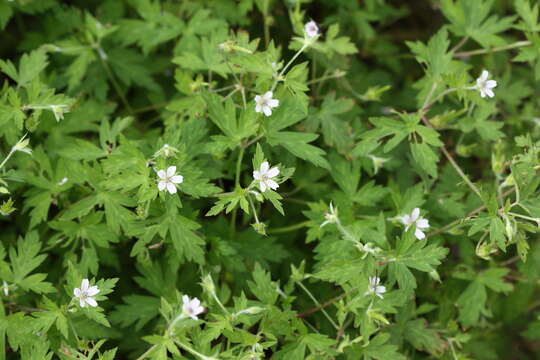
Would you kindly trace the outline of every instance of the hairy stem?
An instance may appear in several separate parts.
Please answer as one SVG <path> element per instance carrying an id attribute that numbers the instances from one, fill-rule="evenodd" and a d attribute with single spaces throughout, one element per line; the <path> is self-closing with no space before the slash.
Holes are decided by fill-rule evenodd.
<path id="1" fill-rule="evenodd" d="M 524 47 L 532 45 L 531 41 L 519 41 L 508 45 L 498 47 L 494 47 L 489 49 L 481 49 L 469 51 L 459 52 L 452 55 L 455 57 L 466 57 L 491 53 L 496 52 L 504 51 L 516 48 Z"/>

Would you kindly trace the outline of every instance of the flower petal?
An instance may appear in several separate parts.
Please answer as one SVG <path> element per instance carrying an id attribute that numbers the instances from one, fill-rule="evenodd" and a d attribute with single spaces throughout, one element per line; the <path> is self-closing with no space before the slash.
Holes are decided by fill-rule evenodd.
<path id="1" fill-rule="evenodd" d="M 86 292 L 88 290 L 89 286 L 89 280 L 87 279 L 83 279 L 81 283 L 81 287 L 80 288 L 81 292 Z"/>
<path id="2" fill-rule="evenodd" d="M 261 97 L 260 95 L 256 95 L 254 99 L 257 104 L 259 105 L 261 101 Z"/>
<path id="3" fill-rule="evenodd" d="M 272 115 L 272 111 L 270 106 L 263 106 L 263 112 L 267 117 Z"/>
<path id="4" fill-rule="evenodd" d="M 425 236 L 424 232 L 417 228 L 415 231 L 415 237 L 419 240 L 421 240 L 425 238 Z"/>
<path id="5" fill-rule="evenodd" d="M 258 113 L 262 112 L 262 105 L 258 104 L 257 104 L 255 108 L 255 112 Z"/>
<path id="6" fill-rule="evenodd" d="M 163 191 L 166 187 L 167 183 L 166 181 L 162 181 L 158 182 L 158 189 L 159 191 Z"/>
<path id="7" fill-rule="evenodd" d="M 485 98 L 486 97 L 486 93 L 485 89 L 480 89 L 480 94 L 482 98 Z"/>
<path id="8" fill-rule="evenodd" d="M 492 89 L 490 88 L 495 88 L 497 85 L 497 81 L 493 80 L 490 80 L 486 82 L 486 87 Z"/>
<path id="9" fill-rule="evenodd" d="M 254 172 L 253 170 L 253 178 L 256 180 L 260 180 L 261 178 L 261 173 L 259 171 L 255 170 Z"/>
<path id="10" fill-rule="evenodd" d="M 73 294 L 74 292 L 74 296 L 76 297 L 80 297 L 81 293 L 81 290 L 79 288 L 75 288 Z"/>
<path id="11" fill-rule="evenodd" d="M 261 175 L 266 175 L 268 173 L 269 169 L 269 163 L 266 161 L 264 161 L 260 166 L 260 171 Z"/>
<path id="12" fill-rule="evenodd" d="M 95 286 L 91 286 L 87 291 L 87 296 L 93 296 L 97 295 L 100 291 L 98 287 L 94 285 Z"/>
<path id="13" fill-rule="evenodd" d="M 80 307 L 84 308 L 86 305 L 85 299 L 81 298 L 79 300 Z"/>
<path id="14" fill-rule="evenodd" d="M 419 217 L 420 211 L 420 209 L 418 208 L 414 208 L 411 214 L 411 220 L 412 222 L 416 222 Z"/>
<path id="15" fill-rule="evenodd" d="M 487 70 L 483 70 L 481 75 L 480 78 L 482 82 L 484 82 L 488 79 L 489 75 L 489 72 Z"/>
<path id="16" fill-rule="evenodd" d="M 490 98 L 492 98 L 496 95 L 494 93 L 491 89 L 487 89 L 486 87 L 485 91 L 486 95 Z"/>
<path id="17" fill-rule="evenodd" d="M 271 168 L 268 172 L 267 175 L 267 176 L 271 178 L 277 176 L 280 172 L 278 168 L 276 167 Z"/>
<path id="18" fill-rule="evenodd" d="M 181 184 L 183 181 L 183 176 L 181 175 L 177 175 L 172 177 L 171 176 L 170 181 L 173 183 L 177 184 Z"/>
<path id="19" fill-rule="evenodd" d="M 177 188 L 176 187 L 172 182 L 168 182 L 167 185 L 167 191 L 171 194 L 175 194 L 177 192 Z"/>
<path id="20" fill-rule="evenodd" d="M 183 303 L 184 305 L 189 304 L 190 300 L 188 296 L 187 295 L 183 295 L 182 298 Z"/>
<path id="21" fill-rule="evenodd" d="M 272 99 L 273 95 L 273 92 L 272 91 L 268 91 L 264 94 L 263 98 L 264 97 L 266 101 L 267 101 L 271 99 Z"/>
<path id="22" fill-rule="evenodd" d="M 97 307 L 97 303 L 95 299 L 91 297 L 87 297 L 85 300 L 87 304 L 91 306 L 92 307 Z"/>
<path id="23" fill-rule="evenodd" d="M 429 228 L 429 223 L 427 219 L 421 218 L 416 222 L 417 229 L 418 228 L 422 229 L 426 228 Z"/>
<path id="24" fill-rule="evenodd" d="M 270 99 L 272 100 L 269 100 L 267 104 L 268 104 L 268 106 L 272 108 L 280 106 L 279 105 L 279 100 L 275 99 Z"/>
<path id="25" fill-rule="evenodd" d="M 167 176 L 170 177 L 174 176 L 176 172 L 176 166 L 170 166 L 169 168 L 168 166 L 167 172 Z"/>
<path id="26" fill-rule="evenodd" d="M 269 179 L 266 180 L 266 185 L 273 190 L 277 189 L 279 187 L 278 183 L 273 180 Z"/>
<path id="27" fill-rule="evenodd" d="M 163 170 L 159 170 L 157 173 L 158 177 L 162 179 L 164 179 L 166 176 L 166 172 Z"/>
<path id="28" fill-rule="evenodd" d="M 259 185 L 261 192 L 265 192 L 267 188 L 267 186 L 265 182 L 264 181 L 260 181 Z"/>

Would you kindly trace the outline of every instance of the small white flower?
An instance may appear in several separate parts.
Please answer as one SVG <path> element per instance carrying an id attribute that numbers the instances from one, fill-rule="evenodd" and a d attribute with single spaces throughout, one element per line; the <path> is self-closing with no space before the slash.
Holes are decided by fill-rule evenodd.
<path id="1" fill-rule="evenodd" d="M 410 215 L 406 215 L 399 217 L 402 223 L 406 225 L 405 232 L 414 224 L 416 228 L 415 231 L 415 235 L 418 240 L 421 240 L 425 238 L 425 233 L 421 230 L 429 228 L 429 223 L 427 219 L 420 217 L 420 209 L 415 207 Z"/>
<path id="2" fill-rule="evenodd" d="M 158 187 L 159 191 L 167 190 L 170 194 L 174 194 L 178 191 L 175 184 L 181 184 L 183 181 L 183 176 L 179 175 L 176 175 L 176 166 L 171 166 L 166 170 L 160 170 L 156 173 L 160 179 L 158 183 Z"/>
<path id="3" fill-rule="evenodd" d="M 59 180 L 58 185 L 61 186 L 65 184 L 69 179 L 66 177 L 65 177 L 60 181 Z"/>
<path id="4" fill-rule="evenodd" d="M 497 86 L 497 82 L 494 80 L 488 80 L 489 75 L 488 71 L 484 70 L 481 75 L 476 81 L 476 89 L 480 91 L 480 94 L 482 98 L 489 97 L 489 98 L 493 98 L 496 94 L 491 90 Z"/>
<path id="5" fill-rule="evenodd" d="M 371 254 L 373 256 L 375 256 L 379 251 L 380 253 L 381 249 L 377 247 L 374 247 L 374 249 L 371 245 L 373 244 L 371 242 L 367 242 L 369 243 L 363 244 L 359 243 L 357 246 L 360 251 L 364 252 L 362 259 L 364 259 L 366 258 L 368 254 Z"/>
<path id="6" fill-rule="evenodd" d="M 306 35 L 308 38 L 312 38 L 318 35 L 319 33 L 319 29 L 315 21 L 312 20 L 305 24 L 304 29 L 304 31 Z"/>
<path id="7" fill-rule="evenodd" d="M 190 317 L 194 320 L 198 320 L 198 319 L 197 315 L 202 314 L 200 313 L 204 312 L 204 307 L 201 306 L 201 303 L 199 299 L 195 297 L 196 298 L 191 299 L 186 295 L 185 294 L 182 298 L 183 304 L 182 309 L 185 315 L 189 316 Z"/>
<path id="8" fill-rule="evenodd" d="M 335 209 L 333 206 L 332 202 L 330 202 L 329 207 L 329 212 L 324 213 L 325 220 L 320 226 L 321 228 L 327 225 L 328 224 L 337 223 L 338 221 L 338 211 L 337 206 Z"/>
<path id="9" fill-rule="evenodd" d="M 373 294 L 377 296 L 382 299 L 383 295 L 382 294 L 386 292 L 386 290 L 385 286 L 379 285 L 380 281 L 380 278 L 375 276 L 376 277 L 369 277 L 369 280 L 368 289 L 364 295 L 371 295 Z"/>
<path id="10" fill-rule="evenodd" d="M 273 97 L 273 93 L 272 91 L 268 91 L 263 95 L 256 95 L 254 101 L 255 99 L 256 104 L 255 111 L 258 113 L 263 112 L 265 116 L 271 116 L 272 114 L 272 108 L 278 107 L 279 105 L 279 100 L 271 98 Z"/>
<path id="11" fill-rule="evenodd" d="M 259 185 L 261 192 L 265 192 L 267 188 L 274 190 L 279 187 L 278 183 L 272 179 L 277 176 L 280 172 L 278 168 L 274 167 L 270 169 L 269 163 L 265 161 L 260 165 L 260 169 L 253 171 L 253 178 L 258 181 L 259 181 Z"/>
<path id="12" fill-rule="evenodd" d="M 4 279 L 2 287 L 3 289 L 4 295 L 7 297 L 9 294 L 9 287 L 6 281 Z"/>
<path id="13" fill-rule="evenodd" d="M 79 299 L 80 306 L 84 308 L 87 304 L 92 307 L 96 307 L 97 303 L 94 298 L 100 291 L 96 285 L 89 287 L 89 279 L 83 279 L 80 288 L 74 288 L 74 296 Z"/>

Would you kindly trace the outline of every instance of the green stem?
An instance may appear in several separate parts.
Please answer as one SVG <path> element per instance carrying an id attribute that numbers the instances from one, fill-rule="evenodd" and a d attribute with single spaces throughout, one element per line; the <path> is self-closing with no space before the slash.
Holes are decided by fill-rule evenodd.
<path id="1" fill-rule="evenodd" d="M 15 147 L 12 147 L 10 151 L 2 162 L 1 164 L 0 162 L 0 169 L 5 165 L 10 158 L 15 152 Z"/>
<path id="2" fill-rule="evenodd" d="M 152 345 L 151 347 L 135 360 L 142 360 L 144 359 L 152 353 L 157 346 L 158 345 Z"/>
<path id="3" fill-rule="evenodd" d="M 296 282 L 300 288 L 302 288 L 305 293 L 306 291 L 306 293 L 317 306 L 329 321 L 335 329 L 339 331 L 339 327 L 325 310 L 324 307 L 302 283 L 301 281 L 296 281 Z"/>
<path id="4" fill-rule="evenodd" d="M 217 359 L 213 357 L 209 357 L 205 355 L 200 353 L 194 349 L 180 341 L 176 339 L 172 340 L 182 348 L 192 354 L 204 360 L 212 360 Z"/>
<path id="5" fill-rule="evenodd" d="M 99 44 L 93 48 L 98 52 L 97 56 L 100 60 L 100 62 L 111 82 L 121 100 L 126 107 L 129 113 L 133 116 L 134 112 L 127 99 L 124 95 L 119 84 L 116 80 L 107 62 L 102 58 L 101 54 L 102 50 Z"/>
<path id="6" fill-rule="evenodd" d="M 517 48 L 529 46 L 533 43 L 530 41 L 520 41 L 507 45 L 498 47 L 494 47 L 489 49 L 481 49 L 456 53 L 452 56 L 457 57 L 467 57 L 471 56 L 491 53 L 496 52 L 504 51 L 516 48 Z"/>
<path id="7" fill-rule="evenodd" d="M 304 43 L 302 47 L 300 49 L 290 60 L 284 67 L 277 76 L 274 82 L 270 91 L 274 91 L 278 83 L 279 82 L 286 71 L 292 64 L 301 53 L 308 47 L 308 43 Z"/>
<path id="8" fill-rule="evenodd" d="M 244 146 L 240 146 L 237 162 L 236 166 L 235 181 L 235 191 L 239 189 L 240 188 L 240 184 L 241 166 L 245 150 Z M 230 236 L 232 237 L 234 234 L 236 226 L 237 208 L 238 207 L 235 207 L 232 212 L 232 217 L 230 227 Z"/>
<path id="9" fill-rule="evenodd" d="M 309 226 L 310 223 L 311 225 L 311 221 L 308 220 L 303 222 L 288 226 L 276 228 L 268 231 L 269 234 L 273 234 L 290 232 L 293 231 Z"/>

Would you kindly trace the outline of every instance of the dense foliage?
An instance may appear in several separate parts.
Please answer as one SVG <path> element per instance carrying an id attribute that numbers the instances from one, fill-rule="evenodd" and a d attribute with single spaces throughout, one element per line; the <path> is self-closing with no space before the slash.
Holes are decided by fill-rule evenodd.
<path id="1" fill-rule="evenodd" d="M 0 359 L 287 359 L 379 359 L 535 359 L 540 351 L 540 247 L 537 234 L 540 226 L 540 120 L 539 113 L 540 47 L 539 4 L 534 0 L 427 0 L 423 1 L 281 0 L 0 0 Z"/>

